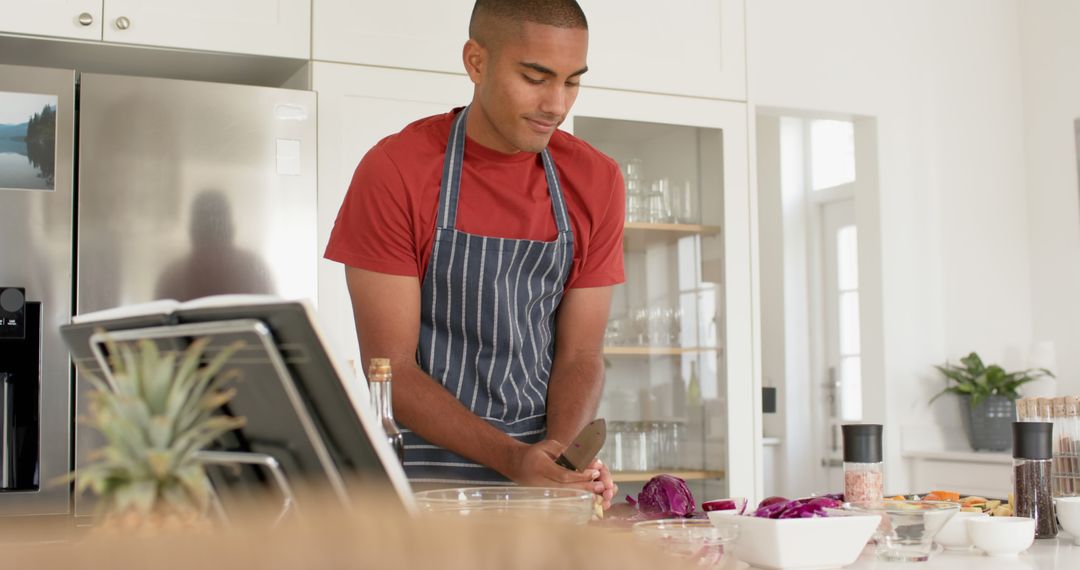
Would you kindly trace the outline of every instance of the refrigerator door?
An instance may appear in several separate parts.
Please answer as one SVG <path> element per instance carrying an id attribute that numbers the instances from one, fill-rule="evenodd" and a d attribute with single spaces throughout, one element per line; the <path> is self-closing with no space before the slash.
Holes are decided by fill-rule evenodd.
<path id="1" fill-rule="evenodd" d="M 59 326 L 69 321 L 71 313 L 72 261 L 72 188 L 75 93 L 75 71 L 0 65 L 0 288 L 20 298 L 12 308 L 25 316 L 17 334 L 0 334 L 0 377 L 8 376 L 9 413 L 5 430 L 9 464 L 9 483 L 0 494 L 0 515 L 67 515 L 70 511 L 70 486 L 54 482 L 70 471 L 71 416 L 70 411 L 71 377 L 67 350 L 59 335 Z M 55 128 L 46 129 L 51 136 L 29 135 L 29 116 L 45 116 L 44 106 L 55 106 Z"/>
<path id="2" fill-rule="evenodd" d="M 312 92 L 174 80 L 82 74 L 80 100 L 77 313 L 166 298 L 182 301 L 215 294 L 254 293 L 313 299 L 316 295 L 317 240 L 316 227 L 316 97 Z M 77 428 L 76 466 L 83 464 L 86 452 L 99 444 L 96 435 Z M 83 413 L 83 383 L 77 379 L 77 408 Z M 76 514 L 89 514 L 87 502 L 76 497 Z"/>

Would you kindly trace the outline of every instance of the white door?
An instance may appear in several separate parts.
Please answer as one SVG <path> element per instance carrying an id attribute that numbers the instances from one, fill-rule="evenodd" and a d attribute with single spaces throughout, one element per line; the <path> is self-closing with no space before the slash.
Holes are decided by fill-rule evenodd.
<path id="1" fill-rule="evenodd" d="M 818 412 L 824 474 L 828 489 L 842 489 L 842 442 L 840 425 L 863 420 L 859 314 L 858 256 L 857 230 L 853 197 L 824 203 L 820 206 L 821 220 L 822 297 L 823 307 L 821 323 L 824 330 L 824 358 L 819 370 L 822 378 Z"/>
<path id="2" fill-rule="evenodd" d="M 400 130 L 415 120 L 468 104 L 471 99 L 472 85 L 465 76 L 315 62 L 313 66 L 313 89 L 319 92 L 318 144 L 319 180 L 318 216 L 319 252 L 324 251 L 330 232 L 356 166 L 365 153 L 381 139 Z M 319 292 L 318 309 L 321 323 L 340 359 L 355 361 L 359 357 L 351 306 L 341 264 L 321 259 L 318 280 Z"/>
<path id="3" fill-rule="evenodd" d="M 0 0 L 0 32 L 34 35 L 54 36 L 90 40 L 100 40 L 102 36 L 102 0 Z"/>
<path id="4" fill-rule="evenodd" d="M 103 40 L 111 42 L 305 59 L 310 56 L 310 0 L 188 0 L 182 3 L 171 0 L 105 0 Z"/>

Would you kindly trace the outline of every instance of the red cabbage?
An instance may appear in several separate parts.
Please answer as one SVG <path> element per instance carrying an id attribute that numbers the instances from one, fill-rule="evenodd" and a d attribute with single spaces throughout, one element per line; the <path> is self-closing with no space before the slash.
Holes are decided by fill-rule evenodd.
<path id="1" fill-rule="evenodd" d="M 694 498 L 683 479 L 671 475 L 663 474 L 652 478 L 643 488 L 638 495 L 636 505 L 640 512 L 648 514 L 656 514 L 666 516 L 690 517 L 694 513 L 696 506 Z M 627 495 L 627 501 L 632 505 L 636 504 L 633 499 Z"/>
<path id="2" fill-rule="evenodd" d="M 741 515 L 745 513 L 747 506 L 747 500 L 744 498 L 737 498 L 723 499 L 703 502 L 701 506 L 703 511 L 707 512 L 716 511 L 727 511 L 732 510 L 737 511 L 737 514 Z"/>
<path id="3" fill-rule="evenodd" d="M 762 502 L 752 516 L 763 518 L 781 519 L 798 518 L 827 517 L 827 508 L 840 508 L 841 502 L 833 497 L 823 496 L 798 499 L 790 501 L 773 497 Z"/>

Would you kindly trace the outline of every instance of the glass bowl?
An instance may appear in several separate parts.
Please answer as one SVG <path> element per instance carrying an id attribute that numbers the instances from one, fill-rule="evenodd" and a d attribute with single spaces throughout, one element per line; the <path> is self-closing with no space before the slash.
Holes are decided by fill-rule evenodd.
<path id="1" fill-rule="evenodd" d="M 440 489 L 417 492 L 414 496 L 418 510 L 421 514 L 462 517 L 501 517 L 535 519 L 581 525 L 586 524 L 593 516 L 595 495 L 589 491 L 560 488 L 495 486 L 491 487 L 467 487 Z"/>
<path id="2" fill-rule="evenodd" d="M 731 544 L 738 536 L 738 525 L 733 522 L 717 524 L 707 519 L 663 519 L 634 523 L 632 533 L 643 542 L 658 547 L 667 554 L 684 559 L 699 567 L 718 568 L 724 564 Z"/>
<path id="3" fill-rule="evenodd" d="M 908 562 L 926 561 L 935 551 L 934 538 L 941 529 L 959 510 L 959 504 L 950 502 L 914 500 L 886 500 L 874 502 L 845 503 L 844 508 L 855 512 L 880 515 L 881 521 L 875 533 L 877 559 L 885 561 Z"/>

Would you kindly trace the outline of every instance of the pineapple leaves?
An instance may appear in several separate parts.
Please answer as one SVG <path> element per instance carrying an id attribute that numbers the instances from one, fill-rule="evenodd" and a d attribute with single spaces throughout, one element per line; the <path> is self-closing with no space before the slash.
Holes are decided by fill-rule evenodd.
<path id="1" fill-rule="evenodd" d="M 235 397 L 237 390 L 223 386 L 241 377 L 238 370 L 223 371 L 230 358 L 244 346 L 241 340 L 219 349 L 211 347 L 209 338 L 196 339 L 182 352 L 161 349 L 154 341 L 144 339 L 134 343 L 119 343 L 105 335 L 112 383 L 107 383 L 87 371 L 83 371 L 94 390 L 89 397 L 89 414 L 84 420 L 104 436 L 107 445 L 91 453 L 91 464 L 82 467 L 73 475 L 78 492 L 89 490 L 103 497 L 103 506 L 116 513 L 132 510 L 144 515 L 158 509 L 206 511 L 210 497 L 209 480 L 195 454 L 221 436 L 244 425 L 246 420 L 218 414 L 221 408 Z"/>
<path id="2" fill-rule="evenodd" d="M 972 352 L 960 359 L 961 366 L 951 364 L 937 365 L 933 367 L 946 379 L 946 387 L 931 399 L 930 404 L 946 393 L 971 397 L 971 407 L 977 406 L 989 396 L 998 395 L 1014 400 L 1020 398 L 1019 389 L 1022 385 L 1044 376 L 1055 377 L 1050 371 L 1044 368 L 1040 368 L 1011 372 L 1006 372 L 1001 366 L 994 364 L 987 366 L 977 353 Z"/>

